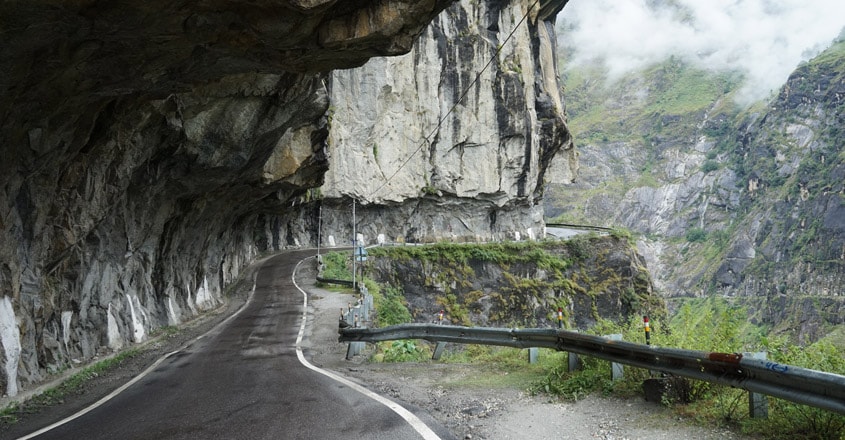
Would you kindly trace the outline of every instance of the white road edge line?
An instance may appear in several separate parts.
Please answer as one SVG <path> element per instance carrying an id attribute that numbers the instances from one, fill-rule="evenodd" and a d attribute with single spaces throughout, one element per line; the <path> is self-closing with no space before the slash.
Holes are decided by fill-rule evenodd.
<path id="1" fill-rule="evenodd" d="M 420 419 L 415 415 L 402 406 L 351 381 L 343 377 L 331 372 L 312 365 L 309 361 L 305 359 L 301 346 L 306 325 L 307 319 L 307 310 L 308 300 L 307 293 L 300 287 L 296 281 L 296 273 L 300 265 L 305 261 L 313 257 L 309 257 L 298 262 L 294 269 L 292 276 L 293 283 L 303 296 L 303 311 L 300 329 L 296 342 L 296 350 L 299 361 L 306 367 L 345 385 L 384 405 L 393 411 L 401 417 L 426 440 L 442 440 L 439 436 Z"/>
<path id="2" fill-rule="evenodd" d="M 96 402 L 80 411 L 66 418 L 45 427 L 39 430 L 19 438 L 16 440 L 27 440 L 35 437 L 76 419 L 101 406 L 149 374 L 164 361 L 171 356 L 180 352 L 193 343 L 199 340 L 226 323 L 243 311 L 252 300 L 255 292 L 257 280 L 257 271 L 252 290 L 247 300 L 237 311 L 216 325 L 207 332 L 191 340 L 178 349 L 164 355 L 155 362 L 149 367 L 124 385 L 116 389 Z"/>

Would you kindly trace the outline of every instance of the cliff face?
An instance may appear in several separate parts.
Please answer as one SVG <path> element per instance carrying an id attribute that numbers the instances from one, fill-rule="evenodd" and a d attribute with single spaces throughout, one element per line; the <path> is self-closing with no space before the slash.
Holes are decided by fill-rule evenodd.
<path id="1" fill-rule="evenodd" d="M 578 183 L 559 191 L 551 190 L 547 199 L 549 216 L 569 215 L 568 220 L 608 226 L 622 225 L 643 234 L 639 251 L 646 257 L 658 290 L 667 297 L 697 297 L 717 295 L 749 310 L 749 320 L 803 343 L 821 339 L 845 323 L 845 221 L 843 148 L 845 144 L 845 76 L 845 42 L 839 42 L 815 59 L 797 68 L 775 98 L 740 112 L 730 102 L 737 83 L 729 77 L 707 74 L 670 62 L 612 85 L 607 93 L 569 88 L 570 96 L 591 95 L 584 103 L 601 103 L 602 121 L 588 118 L 599 111 L 572 106 L 572 127 L 581 137 L 579 150 L 582 167 Z M 682 102 L 661 91 L 679 87 L 695 83 L 698 93 Z M 688 112 L 670 112 L 679 107 Z"/>
<path id="2" fill-rule="evenodd" d="M 366 242 L 374 242 L 380 234 L 389 240 L 430 241 L 446 238 L 463 240 L 541 237 L 543 229 L 541 199 L 544 181 L 553 157 L 562 157 L 573 174 L 576 161 L 564 116 L 555 67 L 554 20 L 564 1 L 538 5 L 531 1 L 491 2 L 463 1 L 447 9 L 426 28 L 410 53 L 401 57 L 375 58 L 360 68 L 334 71 L 331 76 L 331 127 L 328 142 L 331 165 L 321 190 L 325 206 L 351 215 L 349 198 L 359 201 L 360 230 Z M 330 219 L 323 230 L 344 237 L 351 237 L 351 229 Z"/>
<path id="3" fill-rule="evenodd" d="M 719 291 L 727 295 L 747 298 L 764 322 L 774 325 L 776 331 L 788 331 L 802 341 L 813 341 L 826 335 L 834 325 L 845 324 L 845 194 L 845 74 L 845 40 L 795 70 L 765 112 L 753 113 L 740 120 L 732 140 L 736 146 L 732 166 L 743 185 L 739 207 L 744 214 L 739 217 L 724 260 L 713 275 L 712 281 Z"/>
<path id="4" fill-rule="evenodd" d="M 150 329 L 179 322 L 219 304 L 224 286 L 259 252 L 286 246 L 286 225 L 276 220 L 297 194 L 320 184 L 328 162 L 324 153 L 328 101 L 325 70 L 360 65 L 372 56 L 407 53 L 415 37 L 450 1 L 397 1 L 348 2 L 291 0 L 270 2 L 205 2 L 188 7 L 173 2 L 4 2 L 0 7 L 4 42 L 0 49 L 0 144 L 3 160 L 0 164 L 0 342 L 2 347 L 0 384 L 7 395 L 71 364 L 145 339 Z"/>
<path id="5" fill-rule="evenodd" d="M 0 48 L 0 128 L 0 338 L 0 386 L 10 396 L 56 371 L 146 339 L 153 328 L 180 323 L 221 303 L 225 286 L 259 253 L 316 242 L 320 235 L 317 203 L 303 203 L 323 181 L 326 169 L 344 158 L 344 149 L 354 145 L 329 133 L 368 121 L 335 120 L 340 80 L 328 77 L 330 69 L 358 67 L 372 57 L 398 55 L 412 50 L 414 41 L 434 17 L 453 2 L 446 0 L 210 2 L 187 6 L 154 0 L 140 5 L 129 2 L 5 2 L 0 7 L 4 43 Z M 542 86 L 537 42 L 564 1 L 543 1 L 529 19 L 516 47 L 528 44 L 521 75 L 489 77 L 486 88 L 507 87 L 508 93 L 484 93 L 485 99 L 517 97 L 519 104 L 495 116 L 503 142 L 486 133 L 483 141 L 508 145 L 499 170 L 508 176 L 498 190 L 486 185 L 476 191 L 430 178 L 437 188 L 459 192 L 461 197 L 420 197 L 409 204 L 402 181 L 391 180 L 392 190 L 366 199 L 372 212 L 398 209 L 392 224 L 426 202 L 438 207 L 460 205 L 469 219 L 475 218 L 468 200 L 480 194 L 487 224 L 495 223 L 500 208 L 516 218 L 503 230 L 518 230 L 542 221 L 534 211 L 520 214 L 513 208 L 536 206 L 544 162 L 566 142 L 558 105 L 538 105 L 557 96 L 550 82 Z M 527 2 L 489 1 L 476 6 L 498 22 L 504 7 L 524 12 Z M 349 231 L 349 221 L 324 209 L 328 230 Z M 380 157 L 396 157 L 391 148 L 407 148 L 407 144 L 379 143 Z M 436 226 L 463 222 L 431 211 L 429 219 Z M 438 176 L 480 170 L 438 166 Z M 372 187 L 351 191 L 325 191 L 338 197 L 361 194 Z M 438 135 L 447 150 L 458 143 L 445 133 Z M 433 168 L 412 177 L 434 176 Z M 328 199 L 325 205 L 344 204 L 341 199 Z M 459 62 L 468 72 L 471 61 Z"/>

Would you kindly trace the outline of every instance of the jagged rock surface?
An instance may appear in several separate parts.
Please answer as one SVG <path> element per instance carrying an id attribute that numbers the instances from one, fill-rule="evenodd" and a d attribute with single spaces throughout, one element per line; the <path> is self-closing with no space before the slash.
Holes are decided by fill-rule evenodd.
<path id="1" fill-rule="evenodd" d="M 317 204 L 300 204 L 323 182 L 325 170 L 344 156 L 339 150 L 352 144 L 329 142 L 329 129 L 350 129 L 360 121 L 333 122 L 328 86 L 330 69 L 358 67 L 372 57 L 406 54 L 427 24 L 453 1 L 439 0 L 206 2 L 189 6 L 155 0 L 141 4 L 126 2 L 5 2 L 0 5 L 0 27 L 5 33 L 0 52 L 0 149 L 0 336 L 0 391 L 11 396 L 54 372 L 144 340 L 156 328 L 181 322 L 221 303 L 226 286 L 247 263 L 263 252 L 316 242 L 320 234 Z M 489 234 L 495 224 L 503 231 L 517 231 L 540 225 L 542 215 L 536 208 L 545 163 L 568 143 L 552 72 L 540 67 L 538 51 L 555 13 L 566 1 L 543 1 L 513 45 L 514 57 L 499 61 L 513 67 L 518 60 L 525 74 L 497 72 L 486 81 L 502 81 L 507 93 L 485 93 L 486 99 L 517 99 L 521 103 L 503 108 L 499 127 L 482 138 L 502 149 L 501 186 L 457 186 L 456 170 L 468 175 L 483 168 L 431 167 L 419 176 L 443 175 L 432 181 L 440 191 L 454 191 L 453 197 L 411 197 L 396 190 L 403 181 L 392 181 L 395 197 L 370 198 L 366 211 L 397 211 L 390 223 L 424 212 L 428 217 L 413 222 L 427 231 L 401 230 L 408 237 L 430 237 L 450 225 L 461 235 Z M 503 10 L 524 10 L 528 2 L 490 1 L 477 5 L 488 25 L 514 25 L 498 15 Z M 443 76 L 465 85 L 469 65 L 482 57 L 457 51 L 450 60 L 466 68 Z M 339 235 L 352 229 L 345 215 L 324 217 L 328 229 Z M 360 190 L 339 192 L 325 204 L 347 206 L 342 197 L 361 194 Z M 434 137 L 447 146 L 440 154 L 459 144 L 446 132 Z M 384 159 L 400 149 L 392 143 L 379 146 Z M 349 95 L 355 101 L 384 99 L 379 94 Z M 438 108 L 420 127 L 427 128 L 444 111 Z M 444 206 L 461 206 L 451 217 L 443 216 Z M 477 48 L 488 55 L 493 44 L 479 42 Z M 497 118 L 496 114 L 482 113 L 476 119 Z M 481 36 L 502 39 L 498 31 Z"/>
<path id="2" fill-rule="evenodd" d="M 368 266 L 368 273 L 385 288 L 396 288 L 402 293 L 409 312 L 416 322 L 439 322 L 439 311 L 444 310 L 443 324 L 497 327 L 558 327 L 557 310 L 561 308 L 564 328 L 587 330 L 603 318 L 621 322 L 643 314 L 663 316 L 666 310 L 661 298 L 655 293 L 643 259 L 628 242 L 611 236 L 574 238 L 570 241 L 524 252 L 547 254 L 570 264 L 563 270 L 545 268 L 537 261 L 521 261 L 495 262 L 472 254 L 464 261 L 449 256 L 449 248 L 424 258 L 403 255 L 403 249 L 388 248 L 380 253 L 397 253 L 403 257 L 394 258 L 374 257 Z M 478 254 L 503 252 L 498 249 L 479 249 Z"/>
<path id="3" fill-rule="evenodd" d="M 178 3 L 153 0 L 146 2 L 2 2 L 0 20 L 4 41 L 0 48 L 0 148 L 0 349 L 0 389 L 9 397 L 53 372 L 142 340 L 155 328 L 180 322 L 220 303 L 225 286 L 259 253 L 297 243 L 291 229 L 308 239 L 307 214 L 290 208 L 291 200 L 321 183 L 327 164 L 325 145 L 329 100 L 325 85 L 326 70 L 359 66 L 371 57 L 406 53 L 423 27 L 452 1 L 442 0 L 394 0 L 341 2 L 336 0 Z"/>
<path id="4" fill-rule="evenodd" d="M 552 159 L 557 156 L 570 176 L 576 172 L 577 161 L 565 120 L 555 66 L 554 19 L 565 2 L 544 2 L 539 8 L 529 1 L 497 2 L 464 1 L 447 9 L 428 26 L 409 54 L 400 57 L 374 58 L 360 68 L 332 72 L 331 79 L 331 128 L 329 136 L 330 169 L 321 190 L 325 207 L 351 218 L 351 198 L 358 200 L 359 231 L 366 242 L 373 243 L 381 234 L 386 240 L 433 241 L 442 239 L 477 240 L 542 237 L 543 231 L 541 196 Z M 352 237 L 351 220 L 335 215 L 322 225 L 325 233 L 347 241 Z"/>
<path id="5" fill-rule="evenodd" d="M 830 50 L 797 69 L 775 98 L 738 116 L 725 110 L 725 95 L 701 112 L 674 117 L 670 124 L 655 117 L 651 122 L 662 130 L 649 127 L 635 133 L 643 139 L 587 143 L 578 146 L 582 166 L 578 182 L 567 188 L 557 205 L 547 207 L 549 216 L 579 211 L 588 222 L 608 226 L 623 225 L 643 234 L 639 251 L 646 257 L 658 290 L 667 297 L 702 297 L 715 294 L 749 310 L 749 319 L 804 344 L 818 340 L 845 323 L 845 269 L 845 224 L 843 142 L 845 95 L 841 41 Z M 631 80 L 618 89 L 627 96 L 646 96 L 650 88 Z M 608 125 L 622 125 L 633 118 L 612 119 Z M 700 231 L 700 240 L 689 239 L 687 232 Z"/>

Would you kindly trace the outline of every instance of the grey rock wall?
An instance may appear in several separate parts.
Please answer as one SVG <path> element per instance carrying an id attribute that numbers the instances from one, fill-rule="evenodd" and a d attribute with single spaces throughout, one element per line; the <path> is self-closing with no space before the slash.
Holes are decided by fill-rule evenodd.
<path id="1" fill-rule="evenodd" d="M 0 273 L 0 387 L 8 397 L 56 372 L 147 339 L 153 329 L 187 320 L 222 303 L 224 288 L 260 253 L 298 244 L 309 237 L 300 222 L 308 216 L 290 205 L 308 189 L 321 185 L 328 164 L 325 149 L 329 103 L 325 72 L 334 68 L 359 66 L 371 57 L 406 53 L 423 27 L 452 1 L 444 0 L 393 0 L 342 2 L 336 0 L 177 3 L 155 0 L 143 2 L 4 2 L 0 7 L 0 24 L 4 37 L 0 50 Z"/>
<path id="2" fill-rule="evenodd" d="M 17 2 L 0 4 L 0 28 L 5 31 L 0 59 L 0 245 L 0 389 L 9 397 L 59 371 L 145 340 L 157 327 L 178 324 L 222 303 L 226 287 L 257 255 L 286 247 L 308 245 L 327 235 L 317 227 L 323 220 L 338 238 L 351 236 L 351 219 L 331 212 L 332 205 L 347 209 L 352 196 L 361 200 L 362 229 L 372 241 L 379 234 L 426 241 L 443 235 L 495 237 L 534 234 L 542 224 L 538 203 L 548 162 L 563 148 L 573 158 L 551 59 L 551 21 L 566 1 L 542 1 L 508 45 L 503 40 L 532 1 L 466 2 L 470 9 L 453 8 L 426 32 L 423 49 L 413 49 L 416 36 L 451 0 L 208 2 L 189 5 L 153 0 L 142 4 Z M 499 43 L 504 49 L 461 105 L 431 137 L 418 157 L 407 154 L 428 134 Z M 371 57 L 400 55 L 415 50 L 372 80 L 360 72 L 329 78 L 325 71 L 359 66 Z M 323 217 L 312 189 L 322 185 L 328 164 L 340 164 L 326 179 Z M 395 84 L 385 81 L 406 69 L 414 71 Z M 340 113 L 349 103 L 366 105 L 352 113 Z M 361 95 L 342 91 L 342 85 L 367 91 Z M 401 105 L 408 108 L 385 114 L 382 109 Z M 391 122 L 394 113 L 410 119 Z M 398 170 L 396 179 L 383 177 Z"/>
<path id="3" fill-rule="evenodd" d="M 577 172 L 577 160 L 566 124 L 554 58 L 554 18 L 566 2 L 546 2 L 529 9 L 535 2 L 523 1 L 499 2 L 466 0 L 452 6 L 430 23 L 407 56 L 372 59 L 361 68 L 333 71 L 330 82 L 331 102 L 328 147 L 331 165 L 321 191 L 326 206 L 351 218 L 351 199 L 357 199 L 359 222 L 364 238 L 372 244 L 381 234 L 390 240 L 433 241 L 442 239 L 479 240 L 539 237 L 543 235 L 541 196 L 552 160 L 556 156 L 570 176 Z M 353 232 L 338 217 L 323 224 L 324 233 L 348 244 Z"/>
<path id="4" fill-rule="evenodd" d="M 151 330 L 164 325 L 174 325 L 221 304 L 223 288 L 260 252 L 283 245 L 272 238 L 255 240 L 262 235 L 270 237 L 279 228 L 263 221 L 262 211 L 277 209 L 303 186 L 319 184 L 325 164 L 320 138 L 325 138 L 325 126 L 319 125 L 329 101 L 319 76 L 251 76 L 249 85 L 222 82 L 204 87 L 201 94 L 176 94 L 162 100 L 115 99 L 101 107 L 88 109 L 94 116 L 85 143 L 71 153 L 45 158 L 42 173 L 19 177 L 6 184 L 17 186 L 17 194 L 8 216 L 3 249 L 2 296 L 14 299 L 4 343 L 7 365 L 12 365 L 13 339 L 18 338 L 17 371 L 6 370 L 7 393 L 14 394 L 14 377 L 27 384 L 71 364 L 145 340 Z M 287 159 L 283 164 L 273 160 L 281 155 Z"/>

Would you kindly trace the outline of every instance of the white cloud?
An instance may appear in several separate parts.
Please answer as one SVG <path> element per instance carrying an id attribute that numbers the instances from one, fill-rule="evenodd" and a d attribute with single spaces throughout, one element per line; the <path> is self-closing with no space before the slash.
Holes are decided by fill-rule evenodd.
<path id="1" fill-rule="evenodd" d="M 661 61 L 673 54 L 704 68 L 717 70 L 740 69 L 747 75 L 747 84 L 742 92 L 746 100 L 761 99 L 780 87 L 798 64 L 828 47 L 845 25 L 845 3 L 841 0 L 713 0 L 705 2 L 698 0 L 570 0 L 558 18 L 559 25 L 571 29 L 564 43 L 575 50 L 569 64 L 576 65 L 592 59 L 604 60 L 611 77 L 616 77 Z"/>

